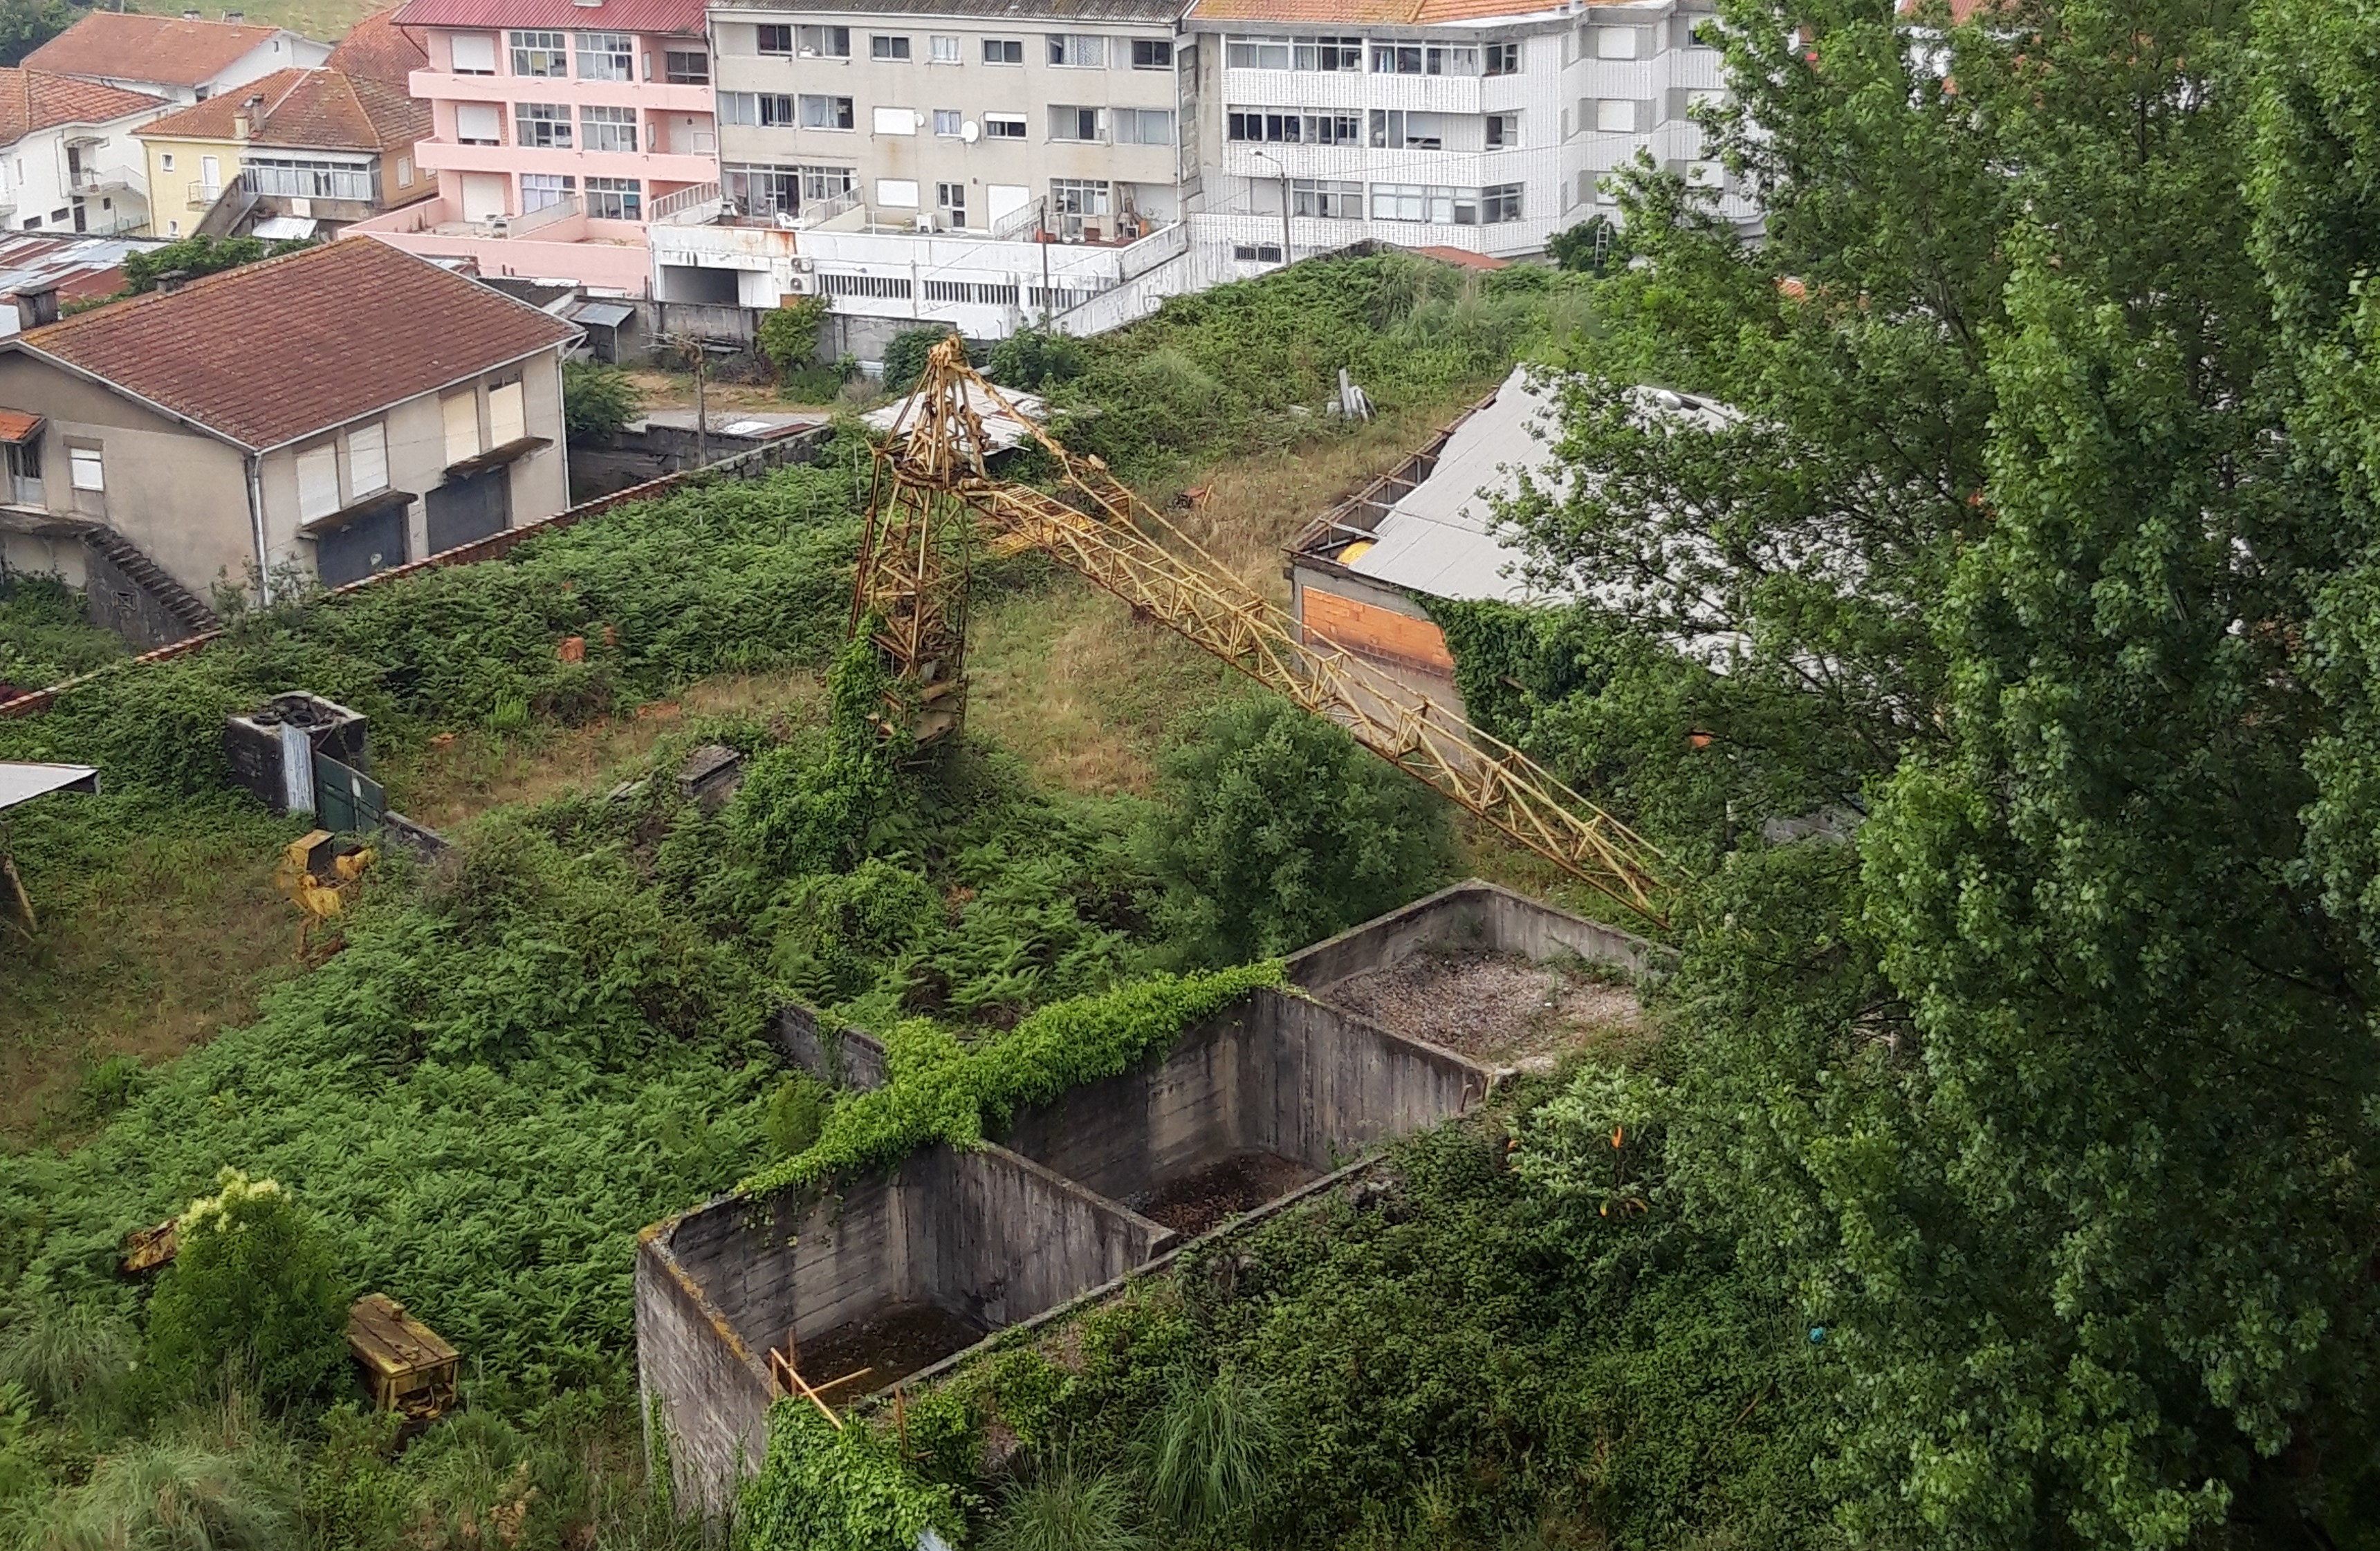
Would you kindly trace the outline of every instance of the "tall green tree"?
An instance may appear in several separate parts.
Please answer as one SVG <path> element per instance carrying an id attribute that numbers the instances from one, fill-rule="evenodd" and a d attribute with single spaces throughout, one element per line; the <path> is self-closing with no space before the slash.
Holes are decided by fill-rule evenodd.
<path id="1" fill-rule="evenodd" d="M 2374 1114 L 2371 946 L 2352 911 L 2380 871 L 2380 738 L 2363 737 L 2365 633 L 2353 451 L 2368 445 L 2354 266 L 2378 234 L 2361 171 L 2325 195 L 2290 183 L 2371 132 L 2352 104 L 2380 39 L 2369 8 L 2243 7 L 2209 0 L 2001 5 L 1954 27 L 1946 9 L 1846 0 L 1721 0 L 1732 104 L 1708 130 L 1767 213 L 1766 242 L 1747 244 L 1707 203 L 1645 169 L 1624 201 L 1629 262 L 1597 294 L 1606 330 L 1581 348 L 1559 449 L 1581 476 L 1511 506 L 1544 579 L 1595 596 L 1595 626 L 1717 668 L 1697 690 L 1609 648 L 1592 685 L 1521 673 L 1506 726 L 1572 768 L 1615 757 L 1576 718 L 1582 695 L 1673 740 L 1676 705 L 1691 706 L 1706 766 L 1662 749 L 1629 768 L 1694 793 L 1635 795 L 1710 872 L 1687 901 L 1679 1003 L 1691 1072 L 1677 1127 L 1684 1187 L 1796 1290 L 1834 1356 L 1843 1429 L 1828 1473 L 1846 1528 L 1873 1544 L 2183 1545 L 2217 1532 L 2349 1545 L 2374 1521 L 2352 1506 L 2368 1485 Z M 1762 843 L 1757 821 L 1829 804 L 1864 815 L 1854 846 Z M 1644 384 L 1709 394 L 1732 412 L 1696 411 Z"/>

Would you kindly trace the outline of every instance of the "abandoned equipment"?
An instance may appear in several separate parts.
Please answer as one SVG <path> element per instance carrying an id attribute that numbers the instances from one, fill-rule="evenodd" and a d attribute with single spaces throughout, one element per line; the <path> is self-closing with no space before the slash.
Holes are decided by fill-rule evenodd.
<path id="1" fill-rule="evenodd" d="M 977 555 L 1037 548 L 1295 704 L 1341 726 L 1360 744 L 1572 874 L 1658 924 L 1671 865 L 1653 845 L 1568 788 L 1535 761 L 1329 639 L 1247 587 L 1191 538 L 1113 477 L 1100 459 L 1072 454 L 971 367 L 956 334 L 933 347 L 926 370 L 875 454 L 872 491 L 850 617 L 853 633 L 871 624 L 874 645 L 903 684 L 880 720 L 924 742 L 956 729 L 964 716 L 964 661 L 970 575 Z M 987 473 L 995 416 L 1014 417 L 1056 464 L 1063 491 L 1055 495 Z"/>
<path id="2" fill-rule="evenodd" d="M 343 850 L 329 831 L 316 829 L 284 848 L 274 870 L 274 885 L 301 910 L 298 946 L 301 961 L 309 954 L 310 934 L 317 926 L 327 927 L 343 914 L 346 902 L 375 858 L 373 848 L 349 845 Z M 325 951 L 335 951 L 335 944 Z"/>
<path id="3" fill-rule="evenodd" d="M 408 1426 L 426 1425 L 456 1406 L 459 1353 L 425 1325 L 409 1315 L 401 1303 L 381 1292 L 359 1298 L 351 1307 L 347 1331 L 349 1349 L 360 1369 L 374 1410 L 403 1414 Z"/>

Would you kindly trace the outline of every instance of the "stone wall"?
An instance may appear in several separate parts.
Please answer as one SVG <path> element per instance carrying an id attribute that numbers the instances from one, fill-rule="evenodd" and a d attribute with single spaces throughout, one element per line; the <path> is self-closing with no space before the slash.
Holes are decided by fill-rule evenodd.
<path id="1" fill-rule="evenodd" d="M 1471 950 L 1510 953 L 1540 961 L 1573 955 L 1586 962 L 1625 968 L 1638 976 L 1659 976 L 1674 963 L 1673 951 L 1647 940 L 1559 909 L 1475 878 L 1451 887 L 1299 951 L 1286 962 L 1290 983 L 1317 993 L 1353 975 L 1386 967 L 1421 951 Z"/>

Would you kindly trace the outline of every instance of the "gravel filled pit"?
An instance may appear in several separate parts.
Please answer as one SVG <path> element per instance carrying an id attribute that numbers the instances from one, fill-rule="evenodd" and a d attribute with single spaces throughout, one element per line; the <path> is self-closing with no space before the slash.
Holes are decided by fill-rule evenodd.
<path id="1" fill-rule="evenodd" d="M 1491 1065 L 1529 1070 L 1548 1068 L 1561 1055 L 1577 1048 L 1626 1041 L 1645 1028 L 1641 1007 L 1630 986 L 1593 976 L 1580 964 L 1535 961 L 1517 954 L 1485 951 L 1422 951 L 1380 969 L 1352 975 L 1321 990 L 1318 999 L 1400 1034 Z"/>

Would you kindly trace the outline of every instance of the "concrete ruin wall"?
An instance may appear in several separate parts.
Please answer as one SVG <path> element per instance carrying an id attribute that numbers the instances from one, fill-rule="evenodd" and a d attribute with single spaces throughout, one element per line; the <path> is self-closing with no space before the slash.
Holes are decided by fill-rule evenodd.
<path id="1" fill-rule="evenodd" d="M 645 1230 L 640 1239 L 636 1287 L 640 1389 L 662 1400 L 680 1489 L 715 1510 L 725 1507 L 735 1478 L 757 1469 L 766 1451 L 766 1412 L 776 1391 L 766 1356 L 791 1334 L 798 1343 L 905 1303 L 929 1303 L 990 1329 L 1012 1324 L 1141 1265 L 1172 1242 L 1170 1231 L 1002 1147 L 961 1153 L 941 1145 L 916 1153 L 892 1173 L 861 1176 L 822 1199 L 786 1194 L 760 1207 L 725 1197 Z"/>
<path id="2" fill-rule="evenodd" d="M 960 1154 L 943 1146 L 918 1152 L 892 1172 L 845 1181 L 837 1196 L 717 1201 L 645 1231 L 637 1271 L 639 1372 L 644 1393 L 662 1399 L 681 1489 L 716 1511 L 765 1455 L 767 1411 L 774 1393 L 766 1354 L 791 1332 L 801 1341 L 904 1303 L 929 1303 L 993 1331 L 1036 1318 L 1143 1269 L 1179 1244 L 1169 1230 L 1121 1204 L 1244 1154 L 1269 1153 L 1326 1177 L 1370 1145 L 1437 1125 L 1483 1099 L 1493 1078 L 1485 1067 L 1328 1005 L 1330 986 L 1425 951 L 1495 950 L 1543 960 L 1569 955 L 1654 975 L 1666 966 L 1658 946 L 1474 879 L 1308 949 L 1289 961 L 1289 979 L 1312 996 L 1262 988 L 1184 1034 L 1164 1057 L 1019 1113 L 999 1145 Z M 794 1063 L 844 1087 L 881 1085 L 882 1047 L 857 1030 L 828 1035 L 807 1009 L 788 1008 L 777 1021 L 777 1045 Z M 953 1356 L 916 1376 L 927 1377 L 964 1359 Z"/>
<path id="3" fill-rule="evenodd" d="M 1495 884 L 1475 878 L 1451 887 L 1299 951 L 1286 961 L 1289 982 L 1316 994 L 1355 975 L 1384 968 L 1422 951 L 1480 951 L 1509 953 L 1541 961 L 1573 955 L 1586 962 L 1622 968 L 1638 976 L 1657 976 L 1669 971 L 1673 955 L 1660 945 L 1543 903 Z"/>
<path id="4" fill-rule="evenodd" d="M 1074 1090 L 1050 1103 L 1018 1114 L 1002 1144 L 1108 1196 L 1130 1200 L 1206 1167 L 1251 1152 L 1269 1153 L 1327 1174 L 1368 1144 L 1433 1125 L 1484 1098 L 1490 1074 L 1463 1058 L 1405 1039 L 1336 1010 L 1271 989 L 1257 989 L 1226 1013 L 1190 1029 L 1161 1062 Z"/>

